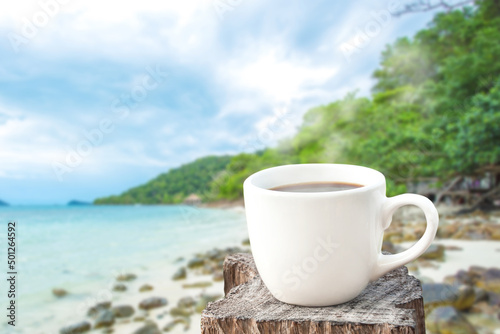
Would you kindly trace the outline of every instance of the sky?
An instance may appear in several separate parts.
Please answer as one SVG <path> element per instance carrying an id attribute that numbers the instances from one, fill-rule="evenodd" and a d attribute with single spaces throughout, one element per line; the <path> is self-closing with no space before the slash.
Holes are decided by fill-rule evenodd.
<path id="1" fill-rule="evenodd" d="M 2 4 L 0 15 L 0 199 L 14 205 L 41 205 L 64 204 L 72 199 L 91 201 L 95 198 L 123 192 L 175 167 L 203 156 L 249 152 L 272 145 L 296 132 L 304 113 L 312 107 L 332 102 L 355 90 L 362 96 L 369 96 L 373 81 L 371 75 L 379 64 L 381 51 L 399 37 L 412 36 L 431 21 L 433 12 L 393 15 L 404 1 L 367 1 L 337 2 L 324 0 L 294 1 L 233 0 L 133 1 L 103 0 L 27 0 Z"/>

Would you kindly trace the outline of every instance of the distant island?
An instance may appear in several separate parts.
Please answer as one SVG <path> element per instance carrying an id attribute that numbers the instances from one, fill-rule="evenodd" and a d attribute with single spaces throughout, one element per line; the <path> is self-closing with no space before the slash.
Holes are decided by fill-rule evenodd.
<path id="1" fill-rule="evenodd" d="M 92 203 L 83 201 L 76 200 L 72 200 L 67 203 L 68 206 L 79 206 L 92 205 Z"/>
<path id="2" fill-rule="evenodd" d="M 0 200 L 0 206 L 9 206 L 9 204 L 7 202 Z"/>
<path id="3" fill-rule="evenodd" d="M 251 153 L 243 153 L 233 156 L 205 157 L 166 172 L 143 185 L 138 186 L 118 195 L 96 199 L 93 204 L 154 204 L 241 199 L 243 181 L 252 173 L 272 166 L 295 163 L 342 163 L 368 166 L 380 171 L 387 176 L 387 194 L 391 196 L 405 192 L 409 186 L 433 179 L 433 186 L 442 187 L 458 177 L 467 176 L 475 181 L 482 174 L 500 169 L 500 61 L 500 50 L 497 36 L 500 36 L 500 7 L 493 1 L 476 2 L 474 7 L 437 14 L 427 28 L 421 30 L 412 38 L 402 37 L 382 51 L 380 64 L 373 74 L 374 84 L 371 97 L 358 97 L 355 91 L 329 104 L 315 107 L 306 112 L 295 136 L 280 141 L 278 145 Z M 285 115 L 276 117 L 265 129 L 265 133 L 278 136 L 294 126 Z M 261 132 L 255 131 L 254 142 L 248 146 L 262 147 Z M 493 187 L 499 187 L 500 176 L 489 176 Z"/>

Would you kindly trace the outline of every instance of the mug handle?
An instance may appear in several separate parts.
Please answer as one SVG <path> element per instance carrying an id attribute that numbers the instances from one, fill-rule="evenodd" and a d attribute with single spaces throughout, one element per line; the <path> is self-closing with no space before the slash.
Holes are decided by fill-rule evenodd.
<path id="1" fill-rule="evenodd" d="M 414 260 L 425 252 L 433 240 L 437 231 L 439 220 L 439 216 L 437 210 L 432 202 L 427 198 L 423 196 L 415 194 L 403 194 L 390 198 L 386 198 L 386 201 L 382 204 L 381 215 L 381 223 L 384 230 L 388 228 L 392 221 L 392 216 L 397 209 L 406 205 L 414 205 L 418 207 L 424 212 L 427 224 L 425 232 L 419 241 L 408 249 L 400 253 L 391 255 L 384 255 L 380 252 L 371 279 L 373 281 L 390 271 L 408 263 Z"/>

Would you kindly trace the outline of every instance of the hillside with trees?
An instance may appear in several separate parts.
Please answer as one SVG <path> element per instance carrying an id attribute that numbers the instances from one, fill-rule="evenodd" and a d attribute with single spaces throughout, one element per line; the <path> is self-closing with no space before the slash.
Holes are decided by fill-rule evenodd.
<path id="1" fill-rule="evenodd" d="M 227 160 L 223 174 L 217 169 L 210 175 L 202 174 L 203 182 L 193 183 L 189 177 L 181 178 L 181 168 L 162 175 L 147 184 L 124 193 L 120 198 L 126 202 L 157 203 L 178 202 L 183 195 L 208 189 L 204 200 L 235 199 L 242 197 L 242 181 L 252 173 L 265 168 L 281 164 L 322 162 L 364 165 L 380 170 L 388 177 L 388 195 L 404 192 L 409 181 L 425 177 L 437 177 L 442 183 L 457 175 L 470 173 L 480 167 L 498 164 L 500 159 L 500 5 L 497 0 L 475 1 L 474 6 L 437 14 L 427 28 L 420 31 L 412 38 L 402 37 L 383 51 L 379 68 L 372 74 L 376 81 L 370 97 L 358 97 L 355 92 L 347 94 L 343 99 L 311 109 L 304 115 L 303 123 L 294 137 L 284 140 L 277 146 L 253 153 L 242 153 Z M 177 183 L 168 185 L 174 175 Z M 112 203 L 115 197 L 109 197 L 107 203 Z M 98 199 L 95 203 L 106 203 Z"/>
<path id="2" fill-rule="evenodd" d="M 223 172 L 230 161 L 231 156 L 210 156 L 198 159 L 193 162 L 180 166 L 160 175 L 143 185 L 131 189 L 119 195 L 96 199 L 93 204 L 163 204 L 180 203 L 184 201 L 186 197 L 193 193 L 197 193 L 202 196 L 202 190 L 209 189 L 213 180 L 219 173 Z M 206 199 L 204 195 L 201 199 Z"/>

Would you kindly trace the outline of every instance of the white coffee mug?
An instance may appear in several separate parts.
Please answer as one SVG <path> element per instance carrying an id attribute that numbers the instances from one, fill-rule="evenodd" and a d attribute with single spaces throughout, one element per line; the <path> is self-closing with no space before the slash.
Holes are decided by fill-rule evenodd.
<path id="1" fill-rule="evenodd" d="M 386 197 L 385 175 L 375 170 L 359 166 L 335 164 L 299 164 L 274 167 L 260 171 L 248 177 L 244 183 L 244 197 L 249 235 L 253 256 L 260 276 L 271 293 L 280 301 L 301 306 L 325 306 L 339 304 L 355 298 L 368 284 L 386 273 L 415 259 L 427 249 L 435 237 L 439 219 L 437 211 L 432 202 L 425 197 L 414 194 L 404 194 L 390 198 Z M 425 233 L 415 245 L 399 254 L 383 255 L 381 251 L 384 230 L 391 224 L 393 212 L 403 205 L 414 205 L 423 209 L 427 222 Z M 293 192 L 269 190 L 274 187 L 311 182 L 336 182 L 362 184 L 362 187 L 348 190 L 325 192 Z"/>

